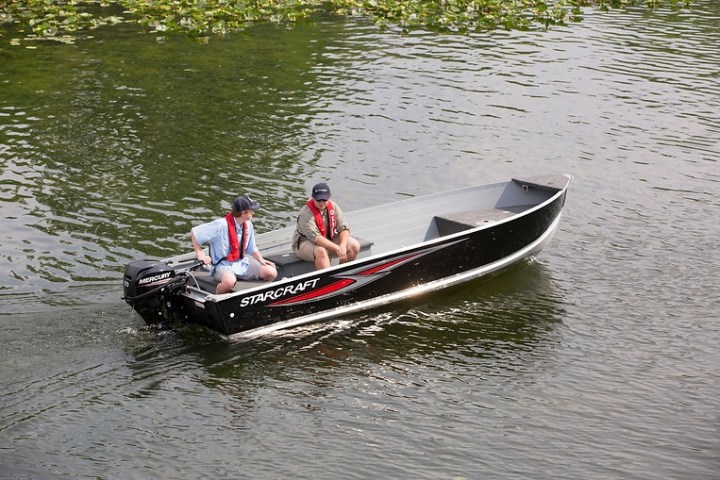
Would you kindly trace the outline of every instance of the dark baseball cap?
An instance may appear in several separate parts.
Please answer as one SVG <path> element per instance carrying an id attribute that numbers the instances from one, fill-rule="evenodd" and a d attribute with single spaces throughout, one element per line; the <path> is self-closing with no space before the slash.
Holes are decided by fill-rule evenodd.
<path id="1" fill-rule="evenodd" d="M 245 210 L 252 210 L 254 211 L 260 209 L 260 204 L 252 199 L 247 195 L 243 195 L 236 198 L 233 203 L 233 208 L 234 212 L 239 213 Z"/>
<path id="2" fill-rule="evenodd" d="M 325 183 L 318 183 L 313 187 L 312 192 L 312 197 L 316 200 L 328 200 L 331 194 L 329 186 Z"/>

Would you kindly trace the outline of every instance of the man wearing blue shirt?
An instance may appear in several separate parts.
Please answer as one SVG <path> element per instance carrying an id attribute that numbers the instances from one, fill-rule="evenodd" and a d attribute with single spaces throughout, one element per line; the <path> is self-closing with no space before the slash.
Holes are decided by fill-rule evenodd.
<path id="1" fill-rule="evenodd" d="M 271 262 L 264 259 L 257 247 L 255 242 L 254 227 L 251 220 L 255 211 L 260 208 L 260 204 L 246 195 L 235 198 L 230 212 L 223 217 L 204 224 L 193 227 L 190 234 L 192 243 L 197 259 L 206 264 L 211 264 L 211 273 L 218 282 L 216 294 L 231 292 L 236 283 L 237 279 L 273 281 L 278 274 L 275 265 Z M 201 246 L 208 242 L 210 246 L 210 256 L 205 254 Z"/>

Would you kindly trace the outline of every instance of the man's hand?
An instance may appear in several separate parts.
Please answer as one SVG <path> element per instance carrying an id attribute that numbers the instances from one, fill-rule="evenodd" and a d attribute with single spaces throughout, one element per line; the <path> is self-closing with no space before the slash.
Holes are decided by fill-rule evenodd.
<path id="1" fill-rule="evenodd" d="M 196 256 L 197 259 L 207 265 L 208 264 L 211 262 L 211 258 L 208 256 L 204 254 L 204 252 L 200 251 Z"/>

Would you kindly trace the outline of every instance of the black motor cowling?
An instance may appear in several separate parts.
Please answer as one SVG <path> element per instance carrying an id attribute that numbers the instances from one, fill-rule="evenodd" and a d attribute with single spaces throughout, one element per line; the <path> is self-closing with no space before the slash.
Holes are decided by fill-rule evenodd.
<path id="1" fill-rule="evenodd" d="M 123 299 L 135 309 L 143 318 L 147 324 L 163 323 L 169 320 L 169 295 L 176 292 L 180 280 L 185 280 L 177 278 L 175 270 L 167 264 L 157 260 L 137 260 L 128 264 L 125 271 L 123 286 L 124 286 L 124 294 Z"/>

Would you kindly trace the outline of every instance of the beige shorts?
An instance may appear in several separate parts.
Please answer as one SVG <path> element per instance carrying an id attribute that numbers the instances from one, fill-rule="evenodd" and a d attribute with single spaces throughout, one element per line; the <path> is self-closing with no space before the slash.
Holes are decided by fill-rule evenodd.
<path id="1" fill-rule="evenodd" d="M 315 244 L 307 240 L 300 242 L 299 248 L 292 248 L 296 256 L 305 261 L 314 262 L 315 260 L 314 254 Z M 335 258 L 337 255 L 333 252 L 328 252 L 330 258 Z M 339 244 L 339 236 L 337 236 L 333 239 L 334 243 Z"/>

